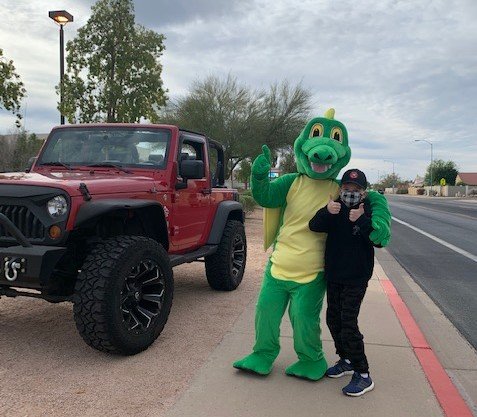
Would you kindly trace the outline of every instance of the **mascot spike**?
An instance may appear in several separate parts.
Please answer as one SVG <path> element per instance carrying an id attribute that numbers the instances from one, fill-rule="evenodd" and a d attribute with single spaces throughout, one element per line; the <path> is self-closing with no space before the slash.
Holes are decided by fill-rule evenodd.
<path id="1" fill-rule="evenodd" d="M 329 109 L 325 112 L 324 117 L 330 119 L 334 119 L 335 111 L 335 109 L 331 108 Z"/>

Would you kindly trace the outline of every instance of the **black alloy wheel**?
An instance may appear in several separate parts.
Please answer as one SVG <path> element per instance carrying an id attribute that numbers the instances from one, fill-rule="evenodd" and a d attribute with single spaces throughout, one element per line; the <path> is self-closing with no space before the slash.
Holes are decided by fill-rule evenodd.
<path id="1" fill-rule="evenodd" d="M 142 260 L 138 265 L 132 268 L 130 273 L 124 282 L 123 289 L 121 292 L 121 310 L 123 314 L 123 321 L 128 330 L 138 334 L 146 332 L 149 329 L 155 318 L 159 316 L 164 302 L 165 290 L 166 285 L 164 275 L 159 266 L 155 261 L 149 260 Z"/>
<path id="2" fill-rule="evenodd" d="M 240 234 L 235 234 L 232 246 L 231 265 L 232 271 L 232 275 L 236 278 L 241 274 L 243 274 L 244 266 L 246 259 L 246 245 L 243 236 Z"/>
<path id="3" fill-rule="evenodd" d="M 159 335 L 165 326 L 172 305 L 173 293 L 173 276 L 168 255 L 162 246 L 152 239 L 139 236 L 117 236 L 98 243 L 87 257 L 78 276 L 75 287 L 74 304 L 74 317 L 78 331 L 87 344 L 98 350 L 125 355 L 132 355 L 147 349 Z"/>
<path id="4" fill-rule="evenodd" d="M 216 290 L 229 291 L 235 290 L 241 283 L 244 273 L 246 265 L 247 248 L 245 231 L 243 223 L 237 220 L 228 220 L 225 226 L 222 237 L 215 254 L 205 257 L 206 275 L 210 287 Z"/>

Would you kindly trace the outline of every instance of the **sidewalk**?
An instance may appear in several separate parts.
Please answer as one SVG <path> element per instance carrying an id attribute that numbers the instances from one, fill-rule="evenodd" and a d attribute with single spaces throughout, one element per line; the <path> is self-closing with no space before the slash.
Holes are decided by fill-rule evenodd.
<path id="1" fill-rule="evenodd" d="M 343 416 L 347 415 L 377 417 L 409 416 L 430 417 L 446 415 L 440 405 L 417 357 L 415 338 L 421 343 L 420 350 L 426 355 L 435 356 L 423 339 L 419 339 L 420 330 L 405 322 L 406 334 L 392 306 L 407 310 L 398 296 L 391 294 L 394 288 L 384 273 L 380 265 L 376 263 L 374 275 L 370 282 L 360 315 L 360 327 L 365 337 L 366 351 L 376 389 L 360 398 L 345 397 L 341 392 L 341 388 L 348 383 L 349 377 L 338 379 L 324 378 L 316 383 L 285 376 L 284 369 L 295 360 L 291 327 L 286 314 L 283 321 L 281 338 L 282 350 L 269 377 L 254 376 L 231 368 L 232 362 L 248 353 L 253 345 L 254 301 L 247 307 L 195 376 L 189 387 L 182 396 L 165 415 L 169 417 L 224 417 L 245 416 L 249 417 L 334 416 Z M 459 396 L 451 393 L 450 398 L 439 399 L 451 402 L 451 409 L 447 408 L 448 416 L 472 416 Z M 323 345 L 327 359 L 330 364 L 336 360 L 332 341 L 322 314 Z M 439 372 L 439 364 L 431 362 L 431 372 Z M 445 384 L 436 390 L 444 388 L 444 397 L 449 390 Z M 429 378 L 429 366 L 426 371 Z"/>

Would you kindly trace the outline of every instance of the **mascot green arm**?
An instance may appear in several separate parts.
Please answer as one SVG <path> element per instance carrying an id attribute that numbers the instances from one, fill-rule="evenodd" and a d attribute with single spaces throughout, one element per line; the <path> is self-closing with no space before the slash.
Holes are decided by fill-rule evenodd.
<path id="1" fill-rule="evenodd" d="M 275 208 L 282 207 L 286 202 L 286 197 L 291 186 L 298 174 L 296 173 L 283 175 L 272 181 L 269 180 L 268 176 L 271 166 L 271 153 L 269 148 L 265 145 L 262 146 L 262 153 L 254 161 L 252 166 L 251 181 L 252 194 L 257 203 L 263 207 L 270 208 Z"/>
<path id="2" fill-rule="evenodd" d="M 380 194 L 374 191 L 370 191 L 368 194 L 368 198 L 371 204 L 372 212 L 372 224 L 373 230 L 370 235 L 371 241 L 375 244 L 384 247 L 388 245 L 391 237 L 391 215 L 386 198 Z"/>

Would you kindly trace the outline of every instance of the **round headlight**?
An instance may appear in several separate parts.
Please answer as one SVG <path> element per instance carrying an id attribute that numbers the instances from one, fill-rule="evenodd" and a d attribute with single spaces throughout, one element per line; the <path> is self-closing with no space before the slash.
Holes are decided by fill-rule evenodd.
<path id="1" fill-rule="evenodd" d="M 67 202 L 64 196 L 57 196 L 49 200 L 47 204 L 47 208 L 49 213 L 52 217 L 59 217 L 67 213 L 68 207 Z"/>

